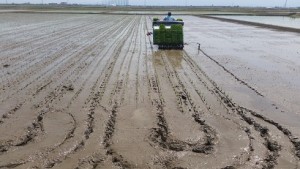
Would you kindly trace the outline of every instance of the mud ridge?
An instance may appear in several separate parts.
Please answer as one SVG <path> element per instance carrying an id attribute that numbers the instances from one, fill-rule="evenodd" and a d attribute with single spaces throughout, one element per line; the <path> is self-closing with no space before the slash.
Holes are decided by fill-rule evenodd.
<path id="1" fill-rule="evenodd" d="M 105 112 L 109 112 L 110 114 L 108 122 L 107 122 L 105 131 L 103 139 L 103 143 L 102 143 L 107 150 L 107 155 L 112 157 L 113 162 L 117 165 L 121 166 L 126 163 L 121 161 L 124 161 L 114 150 L 110 148 L 111 142 L 111 138 L 113 134 L 116 121 L 117 105 L 119 104 L 115 102 L 113 107 L 112 110 L 108 110 L 107 108 L 100 104 L 101 101 L 104 93 L 106 89 L 106 86 L 111 76 L 114 67 L 118 57 L 120 56 L 121 48 L 122 48 L 124 43 L 127 39 L 125 38 L 123 40 L 118 43 L 116 52 L 112 58 L 112 61 L 108 64 L 108 68 L 106 70 L 104 74 L 105 76 L 101 84 L 100 85 L 100 90 L 95 93 L 91 100 L 92 100 L 91 103 L 88 115 L 87 126 L 87 128 L 85 132 L 86 139 L 88 139 L 90 134 L 93 133 L 94 121 L 94 111 L 96 107 L 102 107 Z M 99 165 L 103 160 L 99 160 L 93 161 L 95 160 L 89 161 L 90 165 L 95 166 Z M 116 92 L 120 92 L 121 91 L 120 84 L 122 87 L 122 83 L 118 83 L 115 90 Z M 131 34 L 134 29 L 131 29 L 131 31 L 128 31 L 125 37 L 127 37 Z M 92 159 L 94 155 L 87 157 L 85 158 L 87 159 Z M 96 86 L 91 87 L 95 89 Z M 113 152 L 114 153 L 109 153 L 109 152 Z"/>
<path id="2" fill-rule="evenodd" d="M 289 130 L 278 123 L 268 118 L 264 117 L 264 116 L 253 111 L 243 107 L 240 107 L 242 110 L 250 112 L 252 115 L 274 126 L 279 130 L 285 135 L 286 135 L 294 146 L 295 150 L 295 153 L 298 158 L 300 158 L 300 142 L 299 138 L 295 137 L 290 130 Z"/>
<path id="3" fill-rule="evenodd" d="M 115 129 L 117 114 L 119 110 L 120 107 L 124 101 L 125 88 L 128 84 L 129 75 L 129 71 L 131 66 L 132 60 L 136 46 L 138 34 L 133 30 L 140 28 L 135 26 L 131 31 L 132 37 L 133 40 L 134 38 L 134 45 L 131 41 L 131 47 L 130 47 L 126 50 L 126 54 L 121 62 L 121 67 L 117 75 L 118 80 L 116 82 L 113 90 L 110 95 L 109 99 L 109 103 L 112 107 L 110 113 L 108 122 L 106 124 L 105 134 L 103 138 L 103 144 L 106 150 L 106 155 L 111 158 L 113 164 L 122 168 L 132 168 L 132 164 L 129 163 L 122 155 L 118 154 L 119 153 L 110 146 L 114 143 L 112 143 L 112 139 Z M 127 56 L 128 57 L 129 57 L 128 64 L 125 68 L 124 64 Z M 133 45 L 133 49 L 129 55 L 130 51 L 130 50 Z M 128 70 L 123 70 L 123 68 L 127 69 Z"/>
<path id="4" fill-rule="evenodd" d="M 97 167 L 98 165 L 104 161 L 104 157 L 103 157 L 99 154 L 96 153 L 91 156 L 87 158 L 81 159 L 79 162 L 78 166 L 76 167 L 75 168 L 75 169 L 86 168 L 88 167 L 86 166 L 92 166 L 93 169 Z"/>
<path id="5" fill-rule="evenodd" d="M 219 92 L 217 92 L 221 98 L 221 99 L 225 105 L 234 110 L 244 121 L 253 126 L 255 130 L 259 132 L 261 137 L 265 140 L 265 144 L 264 145 L 269 151 L 265 159 L 264 158 L 263 169 L 270 169 L 275 168 L 275 167 L 277 164 L 277 158 L 279 157 L 279 153 L 281 149 L 281 147 L 276 141 L 272 139 L 269 133 L 269 129 L 267 127 L 263 126 L 257 122 L 252 118 L 247 116 L 239 107 L 239 106 L 234 103 L 233 102 L 232 100 L 227 97 L 229 96 L 223 96 L 224 92 L 223 92 L 217 87 Z"/>
<path id="6" fill-rule="evenodd" d="M 15 140 L 10 140 L 3 142 L 2 140 L 2 144 L 0 141 L 0 155 L 6 152 L 10 149 L 15 146 L 17 147 L 22 146 L 24 146 L 29 143 L 34 141 L 34 138 L 40 133 L 44 131 L 42 122 L 43 118 L 43 116 L 49 111 L 42 110 L 37 117 L 32 123 L 30 126 L 28 126 L 26 131 L 24 131 L 24 135 L 21 136 Z M 22 162 L 23 165 L 26 162 Z"/>
<path id="7" fill-rule="evenodd" d="M 237 113 L 244 121 L 253 126 L 255 130 L 259 132 L 261 137 L 265 140 L 265 144 L 264 145 L 269 151 L 267 155 L 264 160 L 263 167 L 266 168 L 273 168 L 276 166 L 277 162 L 277 158 L 279 157 L 279 153 L 281 149 L 281 147 L 276 141 L 272 139 L 268 132 L 270 132 L 268 128 L 263 126 L 250 117 L 246 116 L 241 107 L 232 101 L 226 93 L 219 88 L 217 84 L 208 77 L 201 69 L 201 68 L 196 65 L 196 66 L 200 71 L 212 84 L 215 89 L 210 91 L 216 95 L 218 97 L 222 104 L 224 104 L 227 109 Z M 254 151 L 252 143 L 252 139 L 251 132 L 247 126 L 244 130 L 248 135 L 250 141 L 249 145 L 251 153 L 253 151 Z M 189 57 L 187 54 L 185 56 Z M 208 87 L 207 85 L 204 86 Z"/>
<path id="8" fill-rule="evenodd" d="M 122 41 L 123 43 L 119 43 L 117 51 L 114 56 L 113 59 L 113 61 L 109 64 L 108 68 L 105 72 L 105 77 L 102 82 L 100 86 L 100 90 L 96 93 L 92 99 L 91 105 L 90 108 L 88 115 L 88 126 L 86 131 L 85 134 L 87 139 L 88 137 L 88 135 L 93 132 L 93 124 L 94 118 L 93 116 L 95 108 L 99 105 L 101 101 L 106 88 L 106 86 L 110 78 L 114 67 L 116 63 L 117 59 L 120 54 L 122 46 L 122 45 L 125 41 L 127 39 L 125 39 Z M 103 110 L 107 110 L 106 108 Z M 127 35 L 129 35 L 128 33 Z"/>
<path id="9" fill-rule="evenodd" d="M 182 82 L 179 77 L 177 73 L 171 63 L 171 68 L 170 66 L 167 62 L 165 56 L 161 56 L 164 63 L 166 71 L 168 75 L 168 78 L 173 87 L 174 92 L 175 92 L 177 97 L 178 107 L 181 112 L 188 112 L 192 110 L 194 113 L 192 116 L 196 122 L 202 126 L 202 130 L 203 130 L 206 136 L 206 141 L 201 147 L 198 142 L 193 145 L 190 145 L 192 149 L 193 152 L 203 153 L 207 154 L 212 152 L 213 151 L 214 141 L 215 143 L 217 137 L 215 131 L 210 126 L 205 123 L 205 120 L 202 120 L 200 117 L 199 111 L 196 106 L 192 100 L 190 95 Z M 176 82 L 171 79 L 172 77 L 177 79 L 178 83 L 173 83 Z M 183 106 L 187 107 L 188 110 L 183 109 Z"/>
<path id="10" fill-rule="evenodd" d="M 1 117 L 0 121 L 0 125 L 4 123 L 4 120 L 10 118 L 10 116 L 12 116 L 16 112 L 22 107 L 24 103 L 19 103 L 18 105 L 6 113 L 4 113 Z"/>
<path id="11" fill-rule="evenodd" d="M 50 93 L 46 98 L 43 104 L 41 101 L 40 104 L 37 105 L 40 107 L 42 107 L 44 104 L 49 103 L 55 100 L 56 97 L 60 97 L 62 96 L 64 92 L 60 93 L 62 92 L 59 92 L 59 94 L 54 94 L 57 92 L 50 92 Z M 61 91 L 67 91 L 67 89 L 63 87 L 62 87 Z M 61 90 L 58 88 L 56 88 L 55 91 L 59 91 Z"/>
<path id="12" fill-rule="evenodd" d="M 59 66 L 63 63 L 65 62 L 73 56 L 73 54 L 79 51 L 74 51 L 70 53 L 72 54 L 67 55 L 69 56 L 68 57 L 64 57 L 60 62 L 58 62 L 55 64 L 55 59 L 47 60 L 42 64 L 47 64 L 47 65 L 52 63 L 53 61 L 55 65 L 53 67 Z M 76 55 L 77 57 L 84 53 L 95 47 L 96 43 L 93 44 L 95 45 L 90 45 L 88 41 L 84 46 L 80 48 L 80 50 L 79 54 Z M 93 38 L 93 41 L 97 41 L 98 40 L 103 41 L 103 39 L 97 37 L 100 37 L 107 34 L 104 33 L 110 30 L 111 29 L 116 27 L 112 27 L 112 28 L 106 30 L 101 34 Z M 49 71 L 46 71 L 39 76 L 37 76 L 35 80 L 37 80 L 41 79 L 42 76 L 46 76 L 46 74 L 49 74 Z M 31 84 L 34 82 L 32 80 L 31 82 L 27 84 L 16 92 L 17 93 L 18 91 L 23 90 Z M 73 63 L 72 64 L 68 64 L 70 65 L 66 68 L 70 68 L 74 66 L 75 64 Z M 18 81 L 22 80 L 22 79 L 26 78 L 26 76 L 22 76 L 20 80 L 19 78 Z M 6 100 L 10 97 L 16 93 L 13 93 L 7 98 L 6 99 Z M 32 76 L 31 72 L 30 74 L 27 74 L 27 76 L 30 75 Z M 60 55 L 58 55 L 54 57 L 58 57 L 61 55 L 59 54 Z M 60 72 L 61 75 L 64 72 Z M 51 61 L 50 62 L 50 63 L 47 62 Z M 66 71 L 65 69 L 64 71 Z"/>
<path id="13" fill-rule="evenodd" d="M 15 162 L 17 163 L 12 163 L 1 166 L 0 167 L 1 168 L 6 168 L 4 169 L 10 168 L 8 169 L 13 168 L 15 168 L 24 164 L 26 163 L 24 162 Z"/>
<path id="14" fill-rule="evenodd" d="M 66 45 L 64 41 L 61 40 L 66 38 L 65 37 L 73 36 L 76 35 L 82 31 L 83 30 L 79 29 L 76 31 L 72 31 L 68 32 L 65 36 L 58 37 L 57 39 L 47 39 L 46 43 L 41 44 L 43 45 L 38 45 L 35 48 L 28 51 L 26 51 L 27 55 L 28 56 L 24 57 L 24 52 L 13 54 L 17 56 L 13 56 L 16 58 L 9 57 L 11 54 L 8 57 L 10 62 L 14 62 L 13 66 L 10 67 L 11 70 L 15 70 L 15 74 L 11 74 L 11 76 L 20 73 L 19 69 L 30 68 L 38 68 L 33 66 L 41 63 L 44 62 L 50 59 L 53 61 L 52 57 L 47 57 L 46 59 L 43 57 L 35 57 L 40 54 L 37 52 L 32 52 L 34 51 L 38 51 L 43 49 L 46 47 L 50 47 L 54 45 L 64 45 L 65 47 L 60 49 L 59 51 L 63 50 L 63 51 L 67 49 L 71 44 Z M 23 63 L 20 66 L 19 62 Z M 93 26 L 96 26 L 100 23 L 95 23 L 98 24 Z M 86 27 L 89 28 L 94 28 L 92 27 Z"/>
<path id="15" fill-rule="evenodd" d="M 270 169 L 274 168 L 277 163 L 277 159 L 279 156 L 279 152 L 281 149 L 281 147 L 276 141 L 272 140 L 271 136 L 269 134 L 269 129 L 256 122 L 253 118 L 246 116 L 246 115 L 242 110 L 238 110 L 238 114 L 250 125 L 253 125 L 256 131 L 259 131 L 261 136 L 265 139 L 265 146 L 268 148 L 269 152 L 266 159 L 264 159 L 265 163 L 263 166 L 263 169 Z"/>

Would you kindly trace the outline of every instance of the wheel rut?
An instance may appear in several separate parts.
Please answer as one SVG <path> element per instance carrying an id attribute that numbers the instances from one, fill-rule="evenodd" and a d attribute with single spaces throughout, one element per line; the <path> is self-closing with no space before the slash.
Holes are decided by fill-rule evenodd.
<path id="1" fill-rule="evenodd" d="M 226 169 L 231 168 L 260 169 L 287 168 L 296 169 L 300 167 L 300 141 L 293 129 L 277 122 L 264 112 L 272 109 L 262 110 L 247 104 L 242 106 L 233 93 L 223 89 L 217 78 L 212 77 L 206 66 L 210 66 L 240 89 L 249 92 L 254 99 L 267 100 L 267 96 L 232 72 L 202 49 L 198 52 L 202 58 L 187 54 L 190 51 L 168 50 L 157 50 L 152 41 L 152 37 L 147 35 L 150 30 L 152 19 L 148 16 L 130 15 L 126 16 L 102 15 L 62 15 L 62 18 L 22 25 L 27 21 L 19 23 L 20 27 L 8 24 L 0 30 L 1 48 L 4 52 L 0 54 L 0 97 L 0 168 L 125 168 L 129 169 L 142 168 L 163 168 L 172 169 L 203 168 L 211 169 L 215 168 Z M 200 59 L 212 64 L 204 66 Z M 217 38 L 226 38 L 224 34 Z"/>

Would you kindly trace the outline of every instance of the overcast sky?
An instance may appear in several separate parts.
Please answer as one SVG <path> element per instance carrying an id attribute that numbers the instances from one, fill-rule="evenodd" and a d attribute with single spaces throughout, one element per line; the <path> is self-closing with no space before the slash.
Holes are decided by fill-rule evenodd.
<path id="1" fill-rule="evenodd" d="M 280 6 L 280 7 L 284 6 L 286 0 L 129 0 L 129 4 L 132 5 L 145 5 L 143 4 L 150 5 L 171 5 L 175 6 L 180 5 L 190 5 L 199 6 L 203 5 L 208 6 L 212 5 L 217 6 L 237 6 L 235 5 L 244 6 L 262 6 L 269 7 Z M 0 0 L 1 3 L 6 3 L 6 1 L 9 3 L 23 3 L 27 2 L 34 3 L 41 3 L 42 1 L 45 3 L 54 2 L 58 3 L 62 1 L 68 2 L 69 3 L 90 4 L 103 4 L 109 2 L 116 1 L 118 0 Z M 300 0 L 287 0 L 287 6 L 290 7 L 300 7 Z"/>

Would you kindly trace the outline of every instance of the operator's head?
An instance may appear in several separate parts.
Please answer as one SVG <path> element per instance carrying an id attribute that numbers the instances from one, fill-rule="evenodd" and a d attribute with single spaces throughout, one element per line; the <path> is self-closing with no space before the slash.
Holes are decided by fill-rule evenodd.
<path id="1" fill-rule="evenodd" d="M 168 12 L 168 16 L 171 16 L 171 12 Z"/>

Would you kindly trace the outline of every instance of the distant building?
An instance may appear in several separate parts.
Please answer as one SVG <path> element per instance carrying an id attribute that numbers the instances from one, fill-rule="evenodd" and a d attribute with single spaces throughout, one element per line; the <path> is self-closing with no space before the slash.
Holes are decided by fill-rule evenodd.
<path id="1" fill-rule="evenodd" d="M 58 3 L 47 3 L 50 5 L 58 5 Z"/>
<path id="2" fill-rule="evenodd" d="M 106 3 L 106 5 L 119 6 L 128 6 L 129 2 L 129 0 L 107 0 Z"/>
<path id="3" fill-rule="evenodd" d="M 69 3 L 65 2 L 61 2 L 60 5 L 67 5 Z"/>

